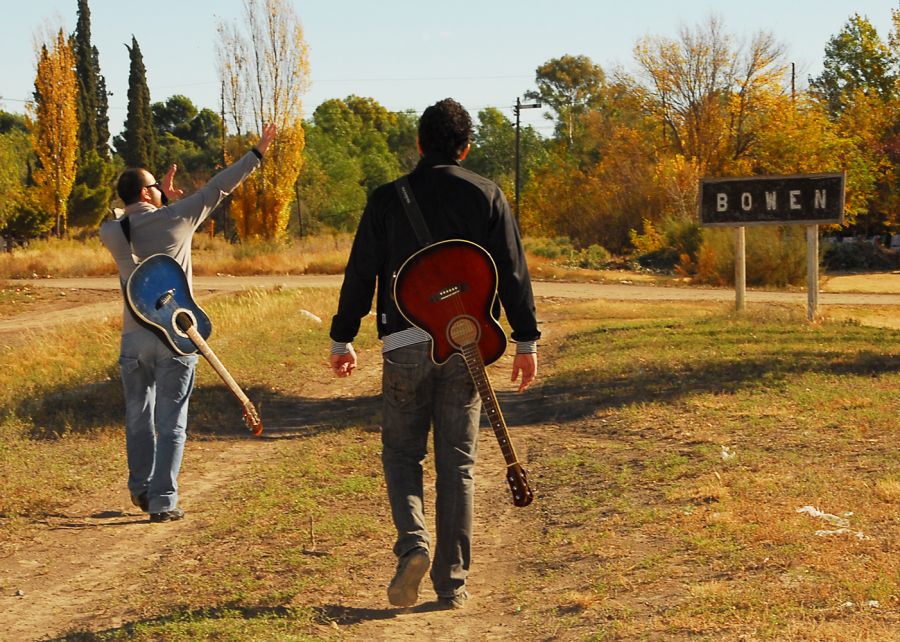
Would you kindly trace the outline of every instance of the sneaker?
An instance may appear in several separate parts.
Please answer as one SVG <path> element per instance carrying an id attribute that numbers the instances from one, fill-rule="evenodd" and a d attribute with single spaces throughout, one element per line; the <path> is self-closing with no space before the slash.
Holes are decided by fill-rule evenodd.
<path id="1" fill-rule="evenodd" d="M 177 508 L 171 509 L 173 510 L 150 514 L 150 523 L 157 523 L 175 521 L 183 519 L 185 514 L 184 510 Z"/>
<path id="2" fill-rule="evenodd" d="M 462 592 L 450 597 L 439 596 L 437 601 L 439 609 L 460 609 L 464 608 L 468 599 L 468 593 L 464 590 Z"/>
<path id="3" fill-rule="evenodd" d="M 388 596 L 390 604 L 400 607 L 407 607 L 412 606 L 417 602 L 419 585 L 430 564 L 428 553 L 424 548 L 417 548 L 402 557 L 398 564 L 396 572 L 388 588 Z"/>
<path id="4" fill-rule="evenodd" d="M 131 493 L 131 501 L 133 505 L 140 508 L 144 512 L 149 512 L 149 497 L 146 491 L 137 495 Z"/>

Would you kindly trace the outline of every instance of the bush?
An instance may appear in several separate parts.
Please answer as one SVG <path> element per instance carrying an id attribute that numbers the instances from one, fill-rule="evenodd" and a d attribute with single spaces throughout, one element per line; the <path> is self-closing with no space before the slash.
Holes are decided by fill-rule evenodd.
<path id="1" fill-rule="evenodd" d="M 867 270 L 886 270 L 900 268 L 900 251 L 888 249 L 882 246 L 867 242 L 825 242 L 822 254 L 822 266 L 830 271 Z"/>
<path id="2" fill-rule="evenodd" d="M 570 265 L 581 268 L 597 270 L 602 269 L 608 265 L 612 258 L 610 252 L 600 245 L 594 244 L 584 248 L 573 254 L 569 261 Z"/>
<path id="3" fill-rule="evenodd" d="M 569 267 L 598 270 L 604 268 L 611 262 L 613 257 L 607 249 L 597 244 L 592 244 L 584 248 L 576 249 L 569 238 L 565 237 L 547 238 L 534 238 L 530 237 L 523 240 L 523 244 L 527 252 L 539 257 L 548 259 L 564 267 Z"/>
<path id="4" fill-rule="evenodd" d="M 661 230 L 657 230 L 649 220 L 644 219 L 644 234 L 639 234 L 634 230 L 630 231 L 631 241 L 636 250 L 636 261 L 643 268 L 664 272 L 673 272 L 677 268 L 689 274 L 693 273 L 695 264 L 703 239 L 703 232 L 698 223 L 690 219 L 671 217 L 666 217 L 661 224 Z"/>
<path id="5" fill-rule="evenodd" d="M 566 237 L 547 238 L 539 237 L 528 237 L 522 240 L 525 249 L 533 255 L 553 260 L 561 258 L 567 259 L 575 253 L 575 249 L 570 239 Z"/>
<path id="6" fill-rule="evenodd" d="M 755 226 L 746 229 L 746 280 L 748 286 L 772 286 L 781 287 L 803 283 L 806 277 L 806 244 L 805 229 L 801 226 Z M 734 229 L 707 229 L 698 254 L 694 278 L 696 282 L 724 286 L 734 286 Z"/>

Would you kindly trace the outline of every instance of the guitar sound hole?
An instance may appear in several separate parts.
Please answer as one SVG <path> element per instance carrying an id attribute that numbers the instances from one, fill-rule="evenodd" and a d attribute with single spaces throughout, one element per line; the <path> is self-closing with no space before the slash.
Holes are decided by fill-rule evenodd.
<path id="1" fill-rule="evenodd" d="M 448 338 L 453 345 L 458 348 L 477 343 L 479 336 L 479 326 L 475 319 L 470 316 L 467 315 L 454 318 L 448 325 Z"/>
<path id="2" fill-rule="evenodd" d="M 180 335 L 186 337 L 188 328 L 197 324 L 192 313 L 191 312 L 180 308 L 176 313 L 173 320 L 174 320 L 176 332 Z"/>

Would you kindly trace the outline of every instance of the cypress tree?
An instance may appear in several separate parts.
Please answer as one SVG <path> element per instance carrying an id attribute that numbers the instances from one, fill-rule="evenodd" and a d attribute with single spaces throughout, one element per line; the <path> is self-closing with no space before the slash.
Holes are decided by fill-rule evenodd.
<path id="1" fill-rule="evenodd" d="M 99 54 L 97 48 L 93 46 L 92 51 L 94 66 L 97 72 L 97 150 L 101 157 L 105 159 L 109 159 L 109 142 L 110 136 L 108 110 L 108 98 L 107 87 L 104 76 L 99 73 Z"/>
<path id="2" fill-rule="evenodd" d="M 122 136 L 116 138 L 116 149 L 129 167 L 143 167 L 155 172 L 156 150 L 155 133 L 153 129 L 149 90 L 146 80 L 146 72 L 138 42 L 133 35 L 131 47 L 126 46 L 129 52 L 130 64 L 127 116 Z"/>
<path id="3" fill-rule="evenodd" d="M 92 150 L 97 149 L 98 138 L 97 125 L 97 90 L 97 71 L 90 41 L 90 11 L 86 0 L 78 0 L 78 17 L 76 29 L 72 43 L 76 64 L 76 75 L 78 80 L 79 164 L 83 163 L 87 154 Z"/>

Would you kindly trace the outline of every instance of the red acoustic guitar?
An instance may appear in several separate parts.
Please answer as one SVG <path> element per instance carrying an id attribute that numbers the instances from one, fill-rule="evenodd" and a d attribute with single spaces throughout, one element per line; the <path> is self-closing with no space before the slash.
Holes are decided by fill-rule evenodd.
<path id="1" fill-rule="evenodd" d="M 394 285 L 394 294 L 399 310 L 409 322 L 427 332 L 432 339 L 432 361 L 441 365 L 457 353 L 463 357 L 482 400 L 485 411 L 497 438 L 507 465 L 507 477 L 515 506 L 527 506 L 534 500 L 525 471 L 519 462 L 509 437 L 508 429 L 485 370 L 485 365 L 495 362 L 505 351 L 507 342 L 504 332 L 491 312 L 497 295 L 497 270 L 492 258 L 483 248 L 469 241 L 454 239 L 429 245 L 407 259 L 397 274 Z"/>

